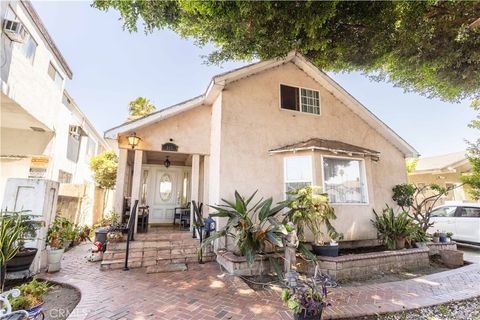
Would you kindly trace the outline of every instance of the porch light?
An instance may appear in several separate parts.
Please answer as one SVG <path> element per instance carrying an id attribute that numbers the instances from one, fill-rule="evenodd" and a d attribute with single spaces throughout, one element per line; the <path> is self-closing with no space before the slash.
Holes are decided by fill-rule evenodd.
<path id="1" fill-rule="evenodd" d="M 135 132 L 134 132 L 127 137 L 128 141 L 128 143 L 132 148 L 133 150 L 136 147 L 141 139 L 137 136 Z"/>
<path id="2" fill-rule="evenodd" d="M 171 164 L 170 160 L 168 158 L 168 156 L 167 156 L 165 161 L 164 162 L 165 167 L 168 168 Z"/>

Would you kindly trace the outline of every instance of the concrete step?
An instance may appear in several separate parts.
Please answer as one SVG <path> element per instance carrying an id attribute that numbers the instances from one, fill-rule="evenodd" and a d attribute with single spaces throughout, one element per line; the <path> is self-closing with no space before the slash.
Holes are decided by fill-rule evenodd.
<path id="1" fill-rule="evenodd" d="M 151 273 L 172 272 L 183 271 L 187 271 L 187 265 L 184 263 L 170 263 L 166 264 L 159 264 L 147 267 L 146 269 L 146 273 L 150 274 Z"/>

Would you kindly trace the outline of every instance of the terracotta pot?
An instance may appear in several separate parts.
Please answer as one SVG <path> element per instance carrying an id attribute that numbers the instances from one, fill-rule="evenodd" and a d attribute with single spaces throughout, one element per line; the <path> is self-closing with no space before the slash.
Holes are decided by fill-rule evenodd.
<path id="1" fill-rule="evenodd" d="M 405 247 L 405 238 L 403 237 L 401 238 L 397 238 L 396 241 L 396 248 L 397 250 L 402 249 L 406 248 Z"/>

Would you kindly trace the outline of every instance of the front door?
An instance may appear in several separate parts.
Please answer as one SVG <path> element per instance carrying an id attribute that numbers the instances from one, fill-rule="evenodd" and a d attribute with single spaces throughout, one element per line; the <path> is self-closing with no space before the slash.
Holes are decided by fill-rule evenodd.
<path id="1" fill-rule="evenodd" d="M 150 214 L 149 223 L 173 223 L 174 212 L 174 208 L 180 206 L 180 196 L 182 188 L 181 179 L 181 170 L 176 168 L 169 168 L 167 169 L 164 168 L 160 169 L 151 170 L 154 172 L 151 183 L 153 184 L 151 189 L 155 192 L 150 192 L 149 197 Z"/>

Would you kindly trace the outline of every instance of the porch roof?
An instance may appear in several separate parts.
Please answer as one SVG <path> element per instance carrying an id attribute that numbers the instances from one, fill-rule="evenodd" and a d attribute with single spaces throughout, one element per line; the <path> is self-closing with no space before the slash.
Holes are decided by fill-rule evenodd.
<path id="1" fill-rule="evenodd" d="M 270 153 L 276 153 L 297 151 L 308 150 L 320 150 L 329 151 L 333 153 L 341 153 L 353 155 L 372 156 L 378 158 L 381 152 L 358 146 L 353 145 L 339 141 L 333 140 L 328 140 L 316 138 L 311 138 L 311 139 L 269 150 Z"/>

